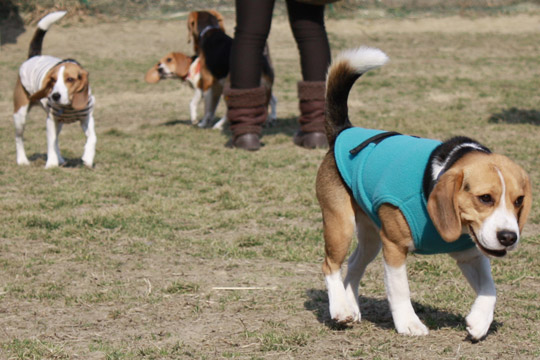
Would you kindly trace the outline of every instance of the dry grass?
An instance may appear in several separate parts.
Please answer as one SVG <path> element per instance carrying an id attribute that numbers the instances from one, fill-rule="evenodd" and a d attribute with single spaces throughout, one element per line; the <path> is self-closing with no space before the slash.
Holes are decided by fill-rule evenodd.
<path id="1" fill-rule="evenodd" d="M 143 82 L 144 71 L 170 49 L 188 51 L 182 21 L 135 21 L 55 26 L 46 37 L 44 52 L 61 57 L 74 57 L 90 70 L 92 89 L 98 100 L 96 113 L 98 144 L 95 170 L 75 167 L 44 171 L 45 134 L 43 112 L 37 108 L 31 113 L 27 131 L 27 152 L 36 159 L 30 167 L 16 167 L 11 118 L 11 90 L 31 36 L 29 31 L 20 36 L 17 43 L 1 47 L 0 107 L 5 121 L 0 124 L 0 190 L 3 196 L 0 206 L 0 358 L 101 359 L 331 358 L 402 359 L 460 358 L 464 359 L 539 358 L 539 287 L 540 197 L 536 196 L 530 221 L 519 250 L 492 264 L 499 295 L 494 324 L 486 340 L 474 345 L 465 339 L 464 319 L 474 296 L 454 265 L 446 256 L 411 256 L 409 270 L 414 305 L 432 333 L 421 339 L 398 336 L 394 331 L 384 294 L 380 258 L 368 270 L 361 288 L 363 323 L 346 329 L 335 329 L 329 322 L 326 295 L 320 269 L 323 252 L 320 213 L 313 193 L 315 171 L 325 151 L 306 151 L 291 145 L 297 110 L 295 89 L 299 74 L 298 58 L 286 19 L 276 17 L 269 42 L 276 67 L 279 125 L 265 131 L 265 147 L 255 154 L 225 149 L 227 135 L 188 126 L 190 90 L 173 81 L 151 86 Z M 438 138 L 459 134 L 474 136 L 494 150 L 509 155 L 531 173 L 535 196 L 540 188 L 539 76 L 538 16 L 474 18 L 330 20 L 327 25 L 334 50 L 364 44 L 382 48 L 391 56 L 391 63 L 359 81 L 351 93 L 351 116 L 354 124 Z M 61 134 L 61 147 L 67 159 L 81 156 L 84 139 L 77 125 L 70 125 Z M 214 287 L 257 287 L 253 290 L 219 290 Z"/>

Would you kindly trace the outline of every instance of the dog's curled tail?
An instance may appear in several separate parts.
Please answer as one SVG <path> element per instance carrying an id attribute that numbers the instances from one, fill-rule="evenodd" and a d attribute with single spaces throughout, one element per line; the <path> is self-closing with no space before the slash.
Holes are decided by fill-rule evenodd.
<path id="1" fill-rule="evenodd" d="M 340 132 L 352 126 L 348 117 L 348 109 L 347 102 L 349 93 L 355 81 L 362 75 L 368 71 L 379 67 L 385 64 L 389 59 L 387 55 L 382 51 L 376 48 L 366 47 L 363 46 L 358 48 L 347 50 L 339 54 L 330 66 L 327 78 L 325 124 L 328 141 L 332 147 Z"/>
<path id="2" fill-rule="evenodd" d="M 41 55 L 42 47 L 43 40 L 46 33 L 52 24 L 61 19 L 67 12 L 65 11 L 58 11 L 46 15 L 38 22 L 37 27 L 29 47 L 28 59 L 34 56 Z"/>

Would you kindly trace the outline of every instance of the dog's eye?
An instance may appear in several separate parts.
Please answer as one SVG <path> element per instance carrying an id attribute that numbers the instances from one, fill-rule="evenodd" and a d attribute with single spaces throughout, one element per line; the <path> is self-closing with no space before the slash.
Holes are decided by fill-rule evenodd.
<path id="1" fill-rule="evenodd" d="M 479 199 L 481 203 L 488 205 L 491 205 L 495 202 L 490 194 L 485 194 L 483 195 L 478 196 L 478 200 Z"/>
<path id="2" fill-rule="evenodd" d="M 65 80 L 69 83 L 71 83 L 75 81 L 75 79 L 71 77 L 69 77 Z"/>
<path id="3" fill-rule="evenodd" d="M 514 202 L 514 206 L 517 207 L 518 207 L 522 206 L 524 198 L 524 196 L 519 196 Z"/>
<path id="4" fill-rule="evenodd" d="M 170 63 L 172 60 L 172 58 L 167 58 L 167 62 Z"/>

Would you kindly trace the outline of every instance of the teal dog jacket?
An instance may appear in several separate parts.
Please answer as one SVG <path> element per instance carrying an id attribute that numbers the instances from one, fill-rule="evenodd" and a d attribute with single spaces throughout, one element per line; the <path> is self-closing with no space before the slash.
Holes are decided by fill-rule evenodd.
<path id="1" fill-rule="evenodd" d="M 397 134 L 383 139 L 378 142 L 369 142 L 372 137 L 385 133 L 384 131 L 354 127 L 345 130 L 340 133 L 336 140 L 334 149 L 337 166 L 344 181 L 351 190 L 356 201 L 376 225 L 380 228 L 381 222 L 378 213 L 379 207 L 386 202 L 399 208 L 408 223 L 414 241 L 415 253 L 426 254 L 446 253 L 464 250 L 473 247 L 474 243 L 468 234 L 464 234 L 457 240 L 453 242 L 445 242 L 437 231 L 429 216 L 427 209 L 427 201 L 422 186 L 424 173 L 430 156 L 434 149 L 442 143 L 438 141 Z M 366 140 L 368 144 L 357 152 L 350 152 Z"/>

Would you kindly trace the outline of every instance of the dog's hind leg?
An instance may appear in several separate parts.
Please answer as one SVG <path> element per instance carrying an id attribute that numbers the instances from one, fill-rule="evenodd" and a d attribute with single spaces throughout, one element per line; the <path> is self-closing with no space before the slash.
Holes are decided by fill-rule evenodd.
<path id="1" fill-rule="evenodd" d="M 212 129 L 217 130 L 223 130 L 224 127 L 227 122 L 227 118 L 225 114 L 220 120 L 213 125 Z"/>
<path id="2" fill-rule="evenodd" d="M 198 127 L 205 128 L 211 126 L 212 122 L 213 121 L 218 104 L 223 91 L 223 86 L 219 82 L 215 82 L 209 90 L 204 94 L 205 104 L 205 113 L 203 119 L 199 122 Z"/>
<path id="3" fill-rule="evenodd" d="M 494 282 L 491 273 L 490 263 L 489 259 L 485 256 L 475 247 L 464 251 L 450 254 L 456 261 L 462 272 L 476 293 L 477 297 L 470 312 L 466 318 L 467 330 L 471 337 L 475 340 L 480 340 L 486 335 L 493 320 L 493 316 L 496 300 L 496 291 Z"/>
<path id="4" fill-rule="evenodd" d="M 360 210 L 356 210 L 356 229 L 358 241 L 358 246 L 348 260 L 348 265 L 347 274 L 344 281 L 345 290 L 350 306 L 354 308 L 359 315 L 358 321 L 360 319 L 360 313 L 358 301 L 358 291 L 359 283 L 369 263 L 374 260 L 381 248 L 382 244 L 376 227 L 366 214 Z"/>
<path id="5" fill-rule="evenodd" d="M 14 110 L 13 117 L 15 129 L 16 155 L 18 165 L 29 165 L 29 162 L 25 152 L 23 136 L 24 132 L 27 114 L 30 108 L 30 103 L 27 94 L 24 89 L 21 82 L 20 77 L 18 77 L 14 92 Z"/>
<path id="6" fill-rule="evenodd" d="M 271 92 L 269 102 L 270 108 L 270 112 L 268 116 L 266 125 L 270 127 L 275 125 L 277 121 L 277 103 L 278 101 L 276 96 L 272 93 Z"/>
<path id="7" fill-rule="evenodd" d="M 341 267 L 346 258 L 350 243 L 355 230 L 355 216 L 351 197 L 338 174 L 333 156 L 328 154 L 321 165 L 317 178 L 317 196 L 323 213 L 323 227 L 325 242 L 325 259 L 322 267 L 328 292 L 329 304 L 331 318 L 340 323 L 358 321 L 360 317 L 358 306 L 352 307 L 349 303 L 341 276 Z"/>

